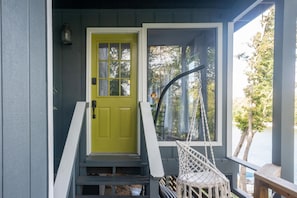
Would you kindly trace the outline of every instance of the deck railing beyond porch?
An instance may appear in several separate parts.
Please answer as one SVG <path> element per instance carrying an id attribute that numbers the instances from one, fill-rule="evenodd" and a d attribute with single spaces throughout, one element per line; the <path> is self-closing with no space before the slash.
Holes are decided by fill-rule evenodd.
<path id="1" fill-rule="evenodd" d="M 54 185 L 54 198 L 67 198 L 72 184 L 75 189 L 75 180 L 74 175 L 75 167 L 74 169 L 76 157 L 79 145 L 81 131 L 84 120 L 86 106 L 86 102 L 77 102 L 75 108 L 69 129 L 68 134 L 60 163 Z"/>
<path id="2" fill-rule="evenodd" d="M 277 193 L 287 198 L 296 198 L 297 196 L 297 185 L 294 184 L 288 181 L 281 178 L 280 179 L 281 171 L 281 167 L 271 164 L 266 164 L 261 168 L 257 171 L 255 173 L 254 194 L 254 198 L 268 198 L 268 189 L 271 189 L 272 191 Z"/>

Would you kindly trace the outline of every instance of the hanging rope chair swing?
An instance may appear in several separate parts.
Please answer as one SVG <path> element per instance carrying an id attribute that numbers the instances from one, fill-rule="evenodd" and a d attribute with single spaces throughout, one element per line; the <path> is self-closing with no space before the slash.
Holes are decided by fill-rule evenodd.
<path id="1" fill-rule="evenodd" d="M 201 84 L 200 71 L 198 74 L 198 98 L 195 103 L 193 109 L 189 132 L 187 135 L 186 141 L 176 141 L 178 151 L 179 163 L 179 174 L 176 182 L 177 184 L 177 198 L 190 198 L 195 197 L 202 198 L 206 197 L 211 198 L 227 198 L 232 197 L 230 190 L 230 186 L 229 181 L 224 174 L 219 171 L 216 167 L 214 157 L 213 149 L 211 143 L 207 119 L 207 115 L 205 109 L 201 88 Z M 204 138 L 204 145 L 205 155 L 192 148 L 190 145 L 192 138 L 198 130 L 195 126 L 196 121 L 196 117 L 198 109 L 200 109 L 200 125 L 202 129 L 202 134 Z"/>

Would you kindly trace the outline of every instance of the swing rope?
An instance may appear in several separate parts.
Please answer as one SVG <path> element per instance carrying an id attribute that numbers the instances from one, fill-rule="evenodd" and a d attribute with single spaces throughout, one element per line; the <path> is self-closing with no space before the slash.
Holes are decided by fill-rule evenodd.
<path id="1" fill-rule="evenodd" d="M 204 145 L 205 155 L 208 159 L 208 148 L 209 148 L 211 156 L 211 161 L 215 166 L 215 162 L 213 148 L 211 142 L 210 134 L 209 129 L 207 117 L 202 91 L 201 73 L 199 71 L 198 76 L 198 99 L 194 102 L 191 120 L 190 123 L 190 127 L 188 135 L 187 133 L 186 143 L 188 143 L 189 144 L 192 140 L 192 138 L 195 134 L 197 130 L 198 135 L 199 133 L 198 126 L 196 130 L 196 122 L 197 118 L 196 117 L 200 105 L 200 113 L 202 129 L 203 141 Z"/>

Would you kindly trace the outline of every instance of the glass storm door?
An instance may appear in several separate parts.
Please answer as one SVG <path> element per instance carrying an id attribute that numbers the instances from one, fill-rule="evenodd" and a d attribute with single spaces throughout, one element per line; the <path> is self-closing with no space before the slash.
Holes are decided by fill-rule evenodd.
<path id="1" fill-rule="evenodd" d="M 129 154 L 137 152 L 137 95 L 136 91 L 137 45 L 137 34 L 92 34 L 92 40 L 91 87 L 91 121 L 91 153 L 112 153 Z"/>

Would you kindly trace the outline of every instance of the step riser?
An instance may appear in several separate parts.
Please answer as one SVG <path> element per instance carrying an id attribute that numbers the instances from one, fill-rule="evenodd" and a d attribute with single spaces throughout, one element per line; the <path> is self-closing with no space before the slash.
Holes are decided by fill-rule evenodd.
<path id="1" fill-rule="evenodd" d="M 144 168 L 140 167 L 88 167 L 86 168 L 87 174 L 88 175 L 94 176 L 98 175 L 107 174 L 111 174 L 118 175 L 116 174 L 123 175 L 145 175 Z"/>
<path id="2" fill-rule="evenodd" d="M 146 195 L 146 190 L 149 187 L 150 179 L 147 168 L 147 164 L 143 163 L 139 157 L 124 157 L 102 156 L 92 156 L 87 158 L 85 162 L 80 163 L 80 169 L 83 174 L 76 179 L 76 183 L 78 191 L 78 197 L 84 197 L 88 198 L 97 197 L 148 197 L 150 196 Z M 130 188 L 132 185 L 136 185 L 142 188 L 142 192 L 140 196 L 132 196 Z"/>
<path id="3" fill-rule="evenodd" d="M 114 186 L 106 185 L 103 185 L 99 186 L 84 186 L 84 189 L 82 189 L 83 191 L 82 190 L 83 195 L 90 195 L 88 196 L 95 195 L 100 197 L 103 196 L 132 196 L 132 190 L 130 185 L 124 185 L 118 186 L 120 185 Z M 141 190 L 138 196 L 145 196 L 145 186 L 138 185 L 139 190 Z"/>

